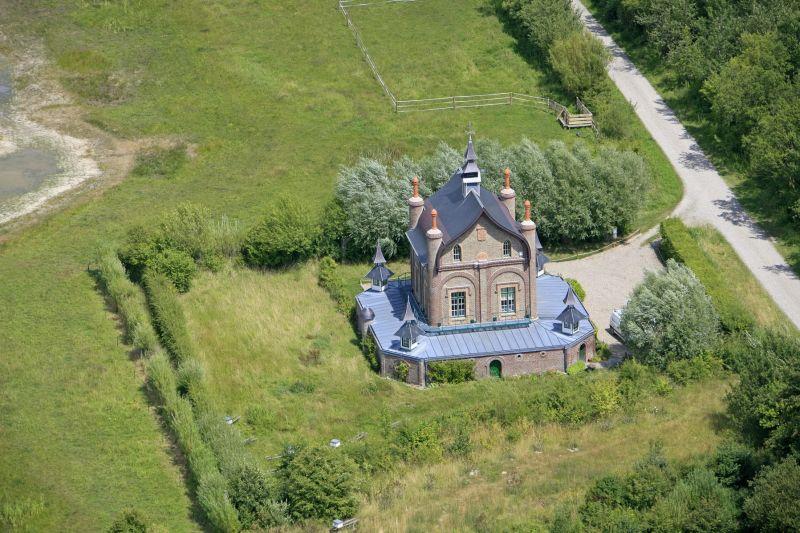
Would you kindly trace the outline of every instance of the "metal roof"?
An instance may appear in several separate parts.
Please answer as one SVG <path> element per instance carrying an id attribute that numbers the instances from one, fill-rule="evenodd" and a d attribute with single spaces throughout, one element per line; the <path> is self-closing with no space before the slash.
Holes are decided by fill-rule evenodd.
<path id="1" fill-rule="evenodd" d="M 568 305 L 559 315 L 556 319 L 560 322 L 565 326 L 571 329 L 582 320 L 588 318 L 586 315 L 577 310 L 574 305 Z"/>
<path id="2" fill-rule="evenodd" d="M 373 263 L 377 265 L 384 264 L 386 263 L 386 259 L 385 259 L 381 248 L 380 241 L 377 241 L 376 250 L 373 259 Z"/>
<path id="3" fill-rule="evenodd" d="M 372 280 L 374 282 L 386 282 L 393 274 L 393 272 L 382 264 L 376 264 L 365 277 Z"/>
<path id="4" fill-rule="evenodd" d="M 403 350 L 400 345 L 400 332 L 411 295 L 411 285 L 409 281 L 391 281 L 384 292 L 366 290 L 356 297 L 359 310 L 371 308 L 376 315 L 370 327 L 381 350 L 385 352 L 412 358 L 428 360 L 449 359 L 539 351 L 564 348 L 578 343 L 594 333 L 594 328 L 588 318 L 580 321 L 578 331 L 575 335 L 564 334 L 557 318 L 566 307 L 562 300 L 569 286 L 562 278 L 550 275 L 542 275 L 537 280 L 537 307 L 539 318 L 524 326 L 513 328 L 503 327 L 499 323 L 497 329 L 493 329 L 432 335 L 420 334 L 417 346 L 411 350 Z M 588 315 L 579 300 L 576 310 Z"/>

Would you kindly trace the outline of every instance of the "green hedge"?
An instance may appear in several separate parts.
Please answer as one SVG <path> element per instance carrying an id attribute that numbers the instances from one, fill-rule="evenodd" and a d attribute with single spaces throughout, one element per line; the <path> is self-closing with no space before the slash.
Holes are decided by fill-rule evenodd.
<path id="1" fill-rule="evenodd" d="M 344 280 L 338 269 L 337 263 L 330 257 L 326 256 L 321 259 L 319 266 L 318 282 L 321 287 L 326 290 L 337 305 L 337 310 L 343 314 L 349 317 L 354 307 L 354 299 L 346 292 Z"/>
<path id="2" fill-rule="evenodd" d="M 193 354 L 192 344 L 187 329 L 185 316 L 178 300 L 176 289 L 167 277 L 159 273 L 147 271 L 142 278 L 148 304 L 152 315 L 154 325 L 162 345 L 168 353 L 173 363 L 177 366 L 189 359 Z"/>
<path id="3" fill-rule="evenodd" d="M 669 218 L 661 223 L 661 245 L 660 249 L 664 259 L 673 259 L 686 265 L 704 285 L 719 315 L 723 328 L 729 332 L 753 329 L 755 324 L 752 314 L 742 303 L 735 292 L 722 276 L 718 270 L 705 254 L 682 221 L 675 218 Z"/>
<path id="4" fill-rule="evenodd" d="M 179 396 L 174 371 L 169 361 L 160 353 L 151 358 L 148 364 L 148 380 L 160 399 L 163 418 L 174 434 L 180 448 L 186 459 L 192 478 L 196 485 L 197 499 L 213 528 L 218 531 L 231 532 L 240 531 L 240 526 L 237 513 L 227 496 L 227 482 L 220 472 L 215 455 L 209 446 L 204 442 L 194 416 L 190 402 L 186 399 Z"/>
<path id="5" fill-rule="evenodd" d="M 475 363 L 471 360 L 457 360 L 455 361 L 429 362 L 427 374 L 430 383 L 461 383 L 474 380 L 474 373 Z"/>

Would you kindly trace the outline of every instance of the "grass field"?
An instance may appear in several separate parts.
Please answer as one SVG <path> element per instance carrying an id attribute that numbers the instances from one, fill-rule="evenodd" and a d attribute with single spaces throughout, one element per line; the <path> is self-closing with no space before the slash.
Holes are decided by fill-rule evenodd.
<path id="1" fill-rule="evenodd" d="M 453 112 L 393 115 L 332 2 L 198 2 L 96 2 L 43 0 L 23 3 L 0 0 L 0 28 L 22 47 L 25 36 L 41 39 L 55 62 L 51 74 L 65 78 L 86 107 L 88 120 L 123 138 L 176 138 L 192 145 L 196 154 L 170 178 L 131 177 L 90 202 L 64 209 L 0 245 L 0 396 L 0 499 L 3 504 L 42 500 L 44 509 L 30 522 L 34 529 L 102 530 L 121 509 L 132 505 L 173 532 L 198 528 L 171 448 L 141 391 L 142 375 L 119 340 L 119 331 L 86 269 L 100 240 L 116 240 L 133 224 L 148 221 L 187 199 L 250 223 L 282 194 L 302 193 L 313 212 L 329 199 L 338 167 L 371 150 L 424 155 L 441 139 L 460 147 L 469 120 L 479 135 L 516 143 L 523 135 L 543 144 L 553 138 L 572 142 L 576 136 L 558 129 L 552 116 L 512 107 Z M 292 380 L 278 363 L 292 350 L 305 350 L 314 342 L 340 348 L 347 376 L 360 380 L 388 403 L 400 405 L 411 392 L 370 376 L 351 344 L 335 332 L 346 327 L 344 320 L 329 314 L 318 328 L 310 317 L 299 315 L 292 331 L 309 331 L 318 337 L 289 337 L 289 331 L 274 331 L 267 347 L 273 360 L 252 349 L 268 341 L 253 332 L 252 345 L 220 346 L 211 331 L 224 338 L 240 326 L 223 315 L 209 323 L 207 356 L 243 364 L 227 373 L 214 366 L 219 394 L 231 410 L 244 411 L 252 402 L 242 392 L 275 371 L 270 380 Z M 366 409 L 352 390 L 340 392 L 321 367 L 310 372 L 332 399 L 300 402 L 290 393 L 262 392 L 278 411 L 285 429 L 257 441 L 264 450 L 277 448 L 280 438 L 309 431 L 308 424 L 318 424 L 315 434 L 344 434 L 340 419 L 348 409 Z M 655 186 L 640 224 L 652 225 L 679 200 L 681 186 L 662 154 L 637 122 L 635 137 L 624 145 L 644 154 L 655 175 Z M 259 276 L 267 292 L 292 279 L 295 291 L 277 295 L 306 302 L 323 297 L 307 270 Z M 229 298 L 234 306 L 242 296 L 230 285 L 222 295 L 208 289 L 220 280 L 204 278 L 186 302 Z M 506 57 L 509 41 L 497 35 L 498 24 L 469 1 L 473 18 L 493 30 L 486 40 L 502 42 L 498 57 Z M 251 307 L 256 328 L 266 328 L 276 309 Z M 523 61 L 512 62 L 518 81 L 539 79 Z M 448 26 L 448 20 L 420 19 L 407 24 Z M 440 409 L 432 394 L 427 409 Z M 496 58 L 475 59 L 492 63 Z"/>
<path id="2" fill-rule="evenodd" d="M 583 0 L 584 4 L 605 26 L 617 42 L 629 55 L 639 70 L 643 73 L 698 142 L 749 214 L 771 235 L 775 237 L 778 249 L 795 271 L 800 273 L 800 224 L 791 220 L 782 197 L 783 192 L 767 185 L 764 181 L 749 177 L 743 153 L 739 150 L 734 151 L 716 135 L 710 113 L 688 89 L 675 84 L 664 60 L 647 51 L 640 39 L 603 19 L 590 0 Z"/>

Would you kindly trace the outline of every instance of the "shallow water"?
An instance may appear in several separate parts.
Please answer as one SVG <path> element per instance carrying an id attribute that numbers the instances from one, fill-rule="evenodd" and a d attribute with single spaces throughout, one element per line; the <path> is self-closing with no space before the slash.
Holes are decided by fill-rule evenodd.
<path id="1" fill-rule="evenodd" d="M 31 145 L 28 143 L 35 143 L 35 139 L 4 137 L 2 132 L 12 132 L 10 113 L 11 100 L 13 95 L 9 65 L 0 57 L 0 155 L 0 181 L 0 215 L 4 215 L 7 209 L 13 209 L 19 199 L 28 193 L 34 192 L 45 186 L 48 179 L 57 176 L 61 171 L 58 155 L 55 150 Z"/>

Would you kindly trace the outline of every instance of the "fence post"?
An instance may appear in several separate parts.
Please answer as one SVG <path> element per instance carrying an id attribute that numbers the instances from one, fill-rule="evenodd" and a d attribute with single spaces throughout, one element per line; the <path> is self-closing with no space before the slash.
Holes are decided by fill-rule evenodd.
<path id="1" fill-rule="evenodd" d="M 509 99 L 508 103 L 509 105 L 513 105 L 513 92 L 510 92 L 509 95 Z"/>
<path id="2" fill-rule="evenodd" d="M 452 109 L 456 109 L 456 105 L 455 96 L 453 96 L 451 97 L 452 101 Z"/>

